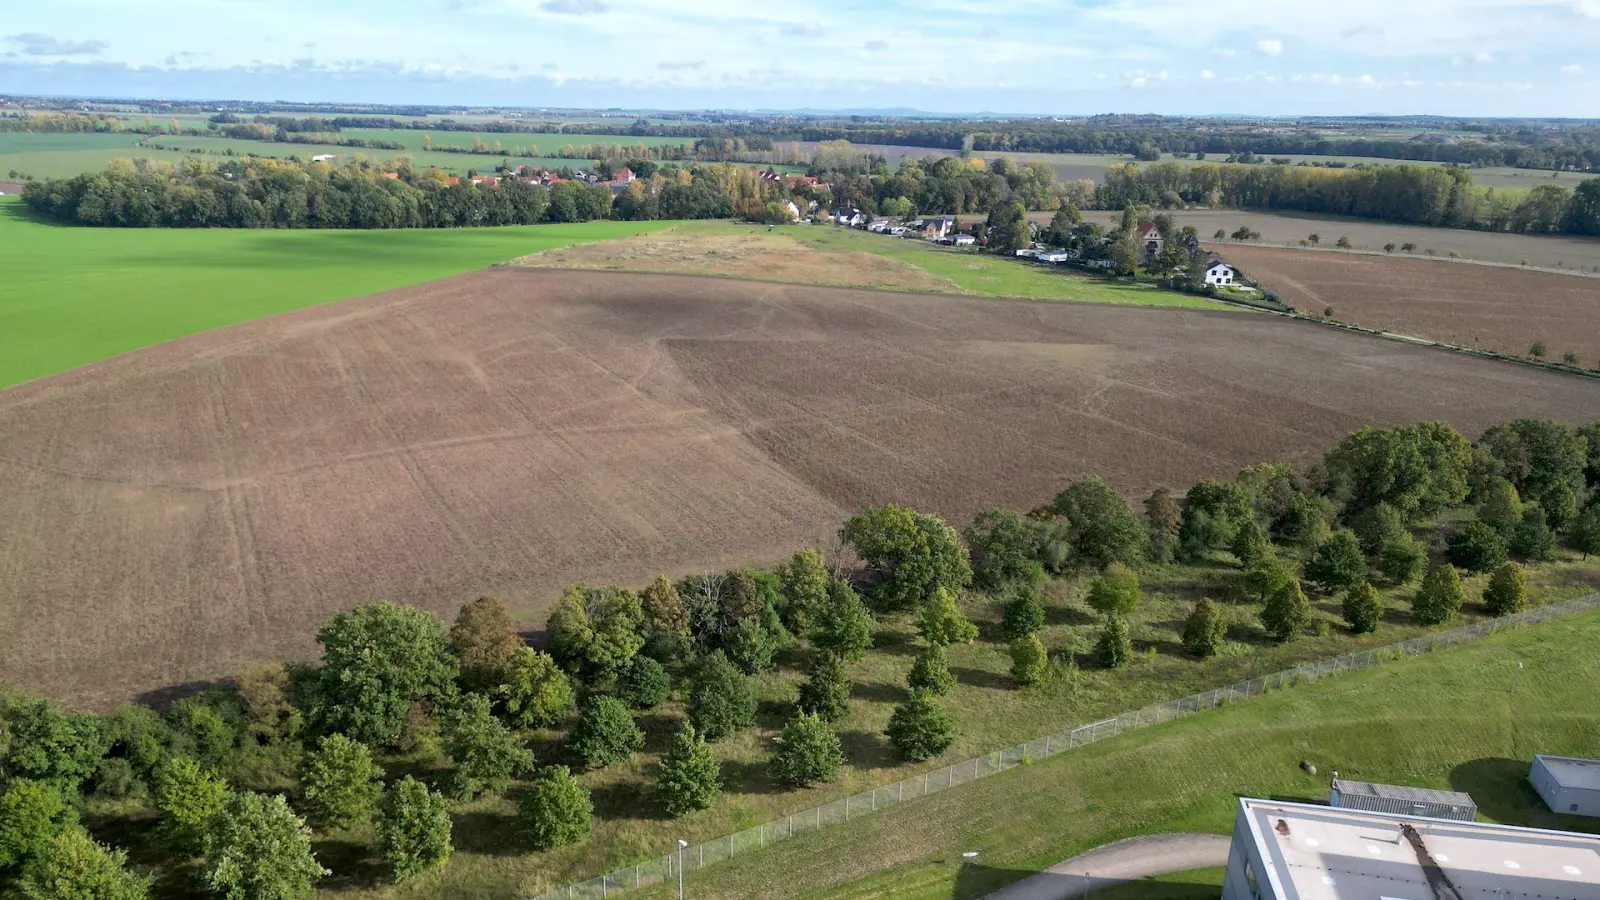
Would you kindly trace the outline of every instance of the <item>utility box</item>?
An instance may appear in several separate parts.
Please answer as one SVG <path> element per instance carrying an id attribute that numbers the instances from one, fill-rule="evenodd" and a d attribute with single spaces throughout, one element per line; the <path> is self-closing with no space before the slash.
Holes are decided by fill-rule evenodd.
<path id="1" fill-rule="evenodd" d="M 1528 779 L 1552 812 L 1569 815 L 1600 817 L 1600 760 L 1540 755 L 1535 755 Z"/>
<path id="2" fill-rule="evenodd" d="M 1378 784 L 1334 778 L 1331 785 L 1329 805 L 1333 807 L 1403 815 L 1474 822 L 1477 808 L 1474 800 L 1467 793 L 1423 789 L 1404 786 Z"/>

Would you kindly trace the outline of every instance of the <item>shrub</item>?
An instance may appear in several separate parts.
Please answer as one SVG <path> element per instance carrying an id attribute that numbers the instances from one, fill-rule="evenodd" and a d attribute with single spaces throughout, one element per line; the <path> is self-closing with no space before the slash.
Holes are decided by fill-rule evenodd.
<path id="1" fill-rule="evenodd" d="M 0 873 L 12 869 L 43 853 L 56 836 L 77 827 L 77 811 L 72 799 L 60 785 L 17 778 L 11 782 L 0 796 Z"/>
<path id="2" fill-rule="evenodd" d="M 1182 642 L 1185 650 L 1195 656 L 1205 658 L 1216 654 L 1224 642 L 1227 624 L 1218 605 L 1208 598 L 1201 598 L 1185 621 L 1182 636 Z"/>
<path id="3" fill-rule="evenodd" d="M 164 815 L 161 827 L 164 838 L 182 850 L 191 852 L 199 849 L 204 840 L 206 827 L 211 819 L 220 812 L 229 800 L 231 793 L 224 779 L 202 767 L 190 757 L 173 756 L 156 772 L 154 790 L 155 805 Z"/>
<path id="4" fill-rule="evenodd" d="M 390 868 L 397 883 L 443 865 L 452 853 L 451 835 L 452 825 L 444 797 L 409 775 L 387 790 L 380 801 L 377 826 L 376 855 Z"/>
<path id="5" fill-rule="evenodd" d="M 872 597 L 879 609 L 904 610 L 913 608 L 941 589 L 958 592 L 971 581 L 971 572 L 967 554 L 954 530 L 941 519 L 891 504 L 868 510 L 847 520 L 840 533 L 841 538 L 853 547 L 862 559 L 881 574 L 881 579 L 872 587 Z"/>
<path id="6" fill-rule="evenodd" d="M 1524 568 L 1514 562 L 1507 562 L 1495 571 L 1484 591 L 1483 598 L 1486 606 L 1492 615 L 1502 616 L 1522 611 L 1527 606 L 1527 576 Z"/>
<path id="7" fill-rule="evenodd" d="M 149 895 L 151 877 L 139 875 L 126 869 L 127 853 L 98 843 L 82 830 L 70 829 L 53 836 L 24 866 L 17 884 L 18 895 L 27 900 L 145 900 Z"/>
<path id="8" fill-rule="evenodd" d="M 1365 581 L 1367 568 L 1365 559 L 1357 536 L 1350 530 L 1341 529 L 1337 531 L 1319 546 L 1305 566 L 1306 577 L 1327 593 L 1352 590 Z"/>
<path id="9" fill-rule="evenodd" d="M 1263 626 L 1269 635 L 1280 641 L 1291 641 L 1302 635 L 1309 626 L 1312 618 L 1312 610 L 1298 580 L 1291 579 L 1272 593 L 1267 600 L 1260 614 Z"/>
<path id="10" fill-rule="evenodd" d="M 1044 647 L 1036 634 L 1029 633 L 1025 636 L 1012 642 L 1010 649 L 1012 659 L 1011 674 L 1013 681 L 1022 686 L 1033 686 L 1043 681 L 1047 670 L 1048 656 Z"/>
<path id="11" fill-rule="evenodd" d="M 179 700 L 168 709 L 165 717 L 175 734 L 176 742 L 181 743 L 199 762 L 215 768 L 224 768 L 239 746 L 244 734 L 243 714 L 232 697 L 224 698 L 219 691 L 211 691 L 204 694 Z"/>
<path id="12" fill-rule="evenodd" d="M 1097 641 L 1095 649 L 1096 658 L 1103 667 L 1113 669 L 1126 664 L 1132 658 L 1132 648 L 1130 634 L 1126 620 L 1121 615 L 1110 615 Z"/>
<path id="13" fill-rule="evenodd" d="M 1403 533 L 1397 537 L 1384 543 L 1378 550 L 1378 570 L 1394 584 L 1404 584 L 1414 580 L 1422 574 L 1427 564 L 1427 550 L 1421 542 L 1409 533 Z"/>
<path id="14" fill-rule="evenodd" d="M 1131 569 L 1120 563 L 1113 563 L 1104 573 L 1093 581 L 1088 592 L 1087 602 L 1092 608 L 1109 617 L 1127 616 L 1137 609 L 1141 599 L 1138 577 Z"/>
<path id="15" fill-rule="evenodd" d="M 566 746 L 568 753 L 590 768 L 598 768 L 626 761 L 632 754 L 643 746 L 645 738 L 621 700 L 607 696 L 597 696 L 590 701 L 582 711 L 568 738 Z"/>
<path id="16" fill-rule="evenodd" d="M 575 708 L 575 693 L 569 678 L 557 665 L 550 655 L 524 646 L 518 651 L 506 669 L 504 683 L 496 690 L 503 718 L 514 727 L 530 728 L 551 726 L 565 719 Z"/>
<path id="17" fill-rule="evenodd" d="M 1460 609 L 1465 599 L 1458 573 L 1450 563 L 1441 563 L 1430 569 L 1424 579 L 1413 602 L 1412 618 L 1420 624 L 1441 624 L 1452 618 Z"/>
<path id="18" fill-rule="evenodd" d="M 916 656 L 908 675 L 907 680 L 908 686 L 913 692 L 921 690 L 936 696 L 942 696 L 948 693 L 955 684 L 955 679 L 948 667 L 946 651 L 943 645 L 931 645 Z"/>
<path id="19" fill-rule="evenodd" d="M 686 722 L 675 736 L 671 745 L 659 765 L 656 796 L 670 815 L 676 818 L 684 816 L 696 811 L 710 808 L 721 789 L 720 768 L 707 743 L 695 730 L 692 724 Z"/>
<path id="20" fill-rule="evenodd" d="M 851 690 L 851 684 L 846 674 L 842 661 L 833 653 L 823 652 L 814 656 L 808 679 L 800 686 L 797 705 L 802 711 L 815 714 L 825 721 L 838 721 L 847 713 Z"/>
<path id="21" fill-rule="evenodd" d="M 687 710 L 689 720 L 708 741 L 717 741 L 752 725 L 755 717 L 756 702 L 748 682 L 720 652 L 714 652 L 702 660 L 693 679 Z"/>
<path id="22" fill-rule="evenodd" d="M 1344 618 L 1352 631 L 1359 634 L 1376 632 L 1384 611 L 1384 605 L 1381 595 L 1370 583 L 1364 582 L 1355 589 L 1347 593 L 1344 599 L 1342 610 Z"/>
<path id="23" fill-rule="evenodd" d="M 797 551 L 778 571 L 782 586 L 782 617 L 785 625 L 798 635 L 809 634 L 816 611 L 828 602 L 830 579 L 821 551 L 809 548 Z"/>
<path id="24" fill-rule="evenodd" d="M 564 765 L 543 768 L 519 801 L 518 815 L 519 823 L 534 849 L 547 850 L 586 839 L 590 832 L 593 810 L 591 793 L 581 786 Z"/>
<path id="25" fill-rule="evenodd" d="M 444 750 L 455 766 L 450 774 L 450 790 L 457 799 L 470 800 L 484 793 L 499 794 L 505 790 L 513 774 L 532 766 L 532 754 L 522 747 L 515 733 L 492 715 L 488 700 L 480 695 L 468 694 L 445 710 L 440 721 Z"/>
<path id="26" fill-rule="evenodd" d="M 345 828 L 369 819 L 382 791 L 382 770 L 373 760 L 369 748 L 339 734 L 327 737 L 309 759 L 302 774 L 301 787 L 305 809 L 311 819 L 331 827 Z"/>
<path id="27" fill-rule="evenodd" d="M 484 596 L 461 607 L 449 632 L 448 643 L 459 664 L 461 684 L 466 691 L 490 692 L 505 680 L 507 670 L 515 656 L 524 644 L 503 601 L 494 596 Z"/>
<path id="28" fill-rule="evenodd" d="M 1529 505 L 1525 509 L 1521 520 L 1513 531 L 1508 548 L 1512 554 L 1529 561 L 1541 561 L 1549 559 L 1555 549 L 1555 536 L 1548 524 L 1545 513 L 1539 505 Z"/>
<path id="29" fill-rule="evenodd" d="M 1012 510 L 988 509 L 979 513 L 963 534 L 971 553 L 974 585 L 982 590 L 996 592 L 1014 583 L 1033 584 L 1043 579 L 1043 570 L 1037 556 L 1037 537 L 1035 528 L 1021 515 Z"/>
<path id="30" fill-rule="evenodd" d="M 791 787 L 803 787 L 834 780 L 843 761 L 843 755 L 839 740 L 830 726 L 815 715 L 802 713 L 788 723 L 778 739 L 779 748 L 769 762 L 769 769 L 775 781 Z"/>
<path id="31" fill-rule="evenodd" d="M 926 693 L 915 693 L 909 700 L 896 708 L 886 730 L 886 735 L 897 750 L 907 761 L 917 762 L 927 760 L 943 752 L 953 744 L 956 733 L 954 721 L 936 698 Z"/>
<path id="32" fill-rule="evenodd" d="M 226 806 L 209 822 L 204 843 L 203 881 L 215 895 L 233 900 L 292 900 L 311 896 L 313 882 L 330 873 L 319 865 L 311 849 L 311 832 L 282 797 L 245 793 L 232 797 Z"/>
<path id="33" fill-rule="evenodd" d="M 655 660 L 640 654 L 632 660 L 624 671 L 618 683 L 618 696 L 635 710 L 648 710 L 657 707 L 668 698 L 671 687 L 670 679 L 662 666 Z"/>
<path id="34" fill-rule="evenodd" d="M 1450 536 L 1448 543 L 1448 555 L 1450 562 L 1460 569 L 1475 574 L 1489 572 L 1503 564 L 1507 558 L 1507 548 L 1505 540 L 1498 531 L 1483 522 L 1472 522 L 1465 529 Z"/>
<path id="35" fill-rule="evenodd" d="M 959 607 L 955 595 L 943 588 L 938 588 L 920 608 L 918 620 L 919 634 L 931 644 L 941 644 L 966 643 L 977 636 L 977 629 Z"/>
<path id="36" fill-rule="evenodd" d="M 848 661 L 863 657 L 872 644 L 872 632 L 874 621 L 871 614 L 850 585 L 843 581 L 835 581 L 829 584 L 826 602 L 816 611 L 812 633 L 812 641 L 815 646 Z"/>
<path id="37" fill-rule="evenodd" d="M 1044 625 L 1044 610 L 1039 598 L 1037 586 L 1032 584 L 1018 586 L 1009 591 L 1004 608 L 1002 628 L 1006 638 L 1013 641 L 1021 639 L 1038 631 Z"/>

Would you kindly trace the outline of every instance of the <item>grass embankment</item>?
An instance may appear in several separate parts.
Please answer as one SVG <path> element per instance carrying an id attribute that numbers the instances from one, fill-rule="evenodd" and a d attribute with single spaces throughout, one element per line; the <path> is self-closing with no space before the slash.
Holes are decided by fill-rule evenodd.
<path id="1" fill-rule="evenodd" d="M 1585 755 L 1600 753 L 1600 661 L 1592 651 L 1600 636 L 1600 611 L 1489 637 L 1481 642 L 1322 681 L 1103 741 L 1045 761 L 788 841 L 690 875 L 688 884 L 695 897 L 914 898 L 924 900 L 977 897 L 1078 853 L 1135 834 L 1177 831 L 1230 832 L 1238 795 L 1313 800 L 1324 796 L 1330 769 L 1349 777 L 1470 792 L 1489 821 L 1598 832 L 1597 820 L 1551 814 L 1525 782 L 1531 756 L 1540 752 Z M 1167 876 L 1176 898 L 1215 896 L 1214 877 L 1209 871 Z M 1158 896 L 1134 884 L 1108 896 Z M 978 865 L 963 865 L 964 851 L 979 851 Z M 1302 760 L 1318 765 L 1315 777 L 1300 769 Z M 667 897 L 661 889 L 637 896 Z"/>
<path id="2" fill-rule="evenodd" d="M 1236 573 L 1232 566 L 1154 568 L 1144 576 L 1147 597 L 1132 622 L 1136 661 L 1121 670 L 1101 670 L 1088 656 L 1101 621 L 1085 604 L 1086 580 L 1060 578 L 1045 587 L 1046 624 L 1039 637 L 1057 660 L 1050 683 L 1027 691 L 1013 686 L 998 602 L 976 595 L 963 606 L 981 631 L 978 641 L 950 648 L 950 668 L 959 683 L 944 701 L 961 730 L 954 747 L 925 765 L 903 764 L 882 733 L 894 708 L 906 698 L 905 675 L 919 646 L 911 616 L 882 617 L 871 654 L 848 667 L 854 687 L 849 715 L 836 725 L 848 761 L 837 782 L 801 791 L 784 790 L 769 779 L 765 766 L 803 678 L 802 653 L 782 653 L 778 670 L 753 679 L 760 706 L 757 727 L 715 745 L 726 789 L 713 808 L 678 821 L 666 818 L 652 798 L 656 762 L 684 716 L 678 698 L 639 718 L 648 744 L 628 762 L 580 776 L 597 804 L 593 835 L 584 843 L 535 854 L 518 834 L 514 811 L 520 790 L 455 808 L 455 853 L 445 871 L 390 889 L 364 850 L 371 836 L 365 829 L 328 836 L 318 847 L 335 874 L 326 887 L 371 896 L 492 898 L 533 894 L 665 853 L 679 837 L 694 844 L 1064 728 L 1315 660 L 1425 634 L 1428 629 L 1407 623 L 1414 586 L 1384 591 L 1391 612 L 1376 635 L 1353 636 L 1337 623 L 1337 600 L 1316 600 L 1317 617 L 1330 624 L 1329 634 L 1277 645 L 1260 631 L 1257 604 L 1224 604 L 1230 643 L 1223 657 L 1200 661 L 1181 653 L 1182 619 L 1198 596 L 1224 597 Z M 1217 768 L 1201 754 L 1189 770 L 1169 763 L 1107 775 L 1103 785 L 1080 796 L 1075 787 L 1049 786 L 1061 808 L 1035 826 L 1032 813 L 1012 809 L 1017 797 L 1047 787 L 1017 788 L 1009 779 L 992 806 L 985 787 L 950 792 L 958 801 L 931 798 L 895 808 L 896 831 L 823 829 L 767 863 L 739 860 L 706 868 L 696 893 L 707 896 L 813 896 L 827 887 L 885 869 L 896 870 L 848 896 L 875 897 L 899 888 L 902 867 L 915 864 L 911 877 L 938 886 L 916 896 L 951 896 L 946 851 L 977 849 L 1004 870 L 983 883 L 992 888 L 1031 866 L 1038 868 L 1120 836 L 1171 829 L 1143 824 L 1169 812 L 1162 797 L 1193 806 L 1243 789 L 1247 768 Z M 1600 557 L 1584 562 L 1572 555 L 1530 568 L 1530 591 L 1539 603 L 1586 594 L 1600 581 Z M 1406 724 L 1396 713 L 1428 707 L 1409 695 L 1361 716 L 1349 733 L 1355 741 L 1368 732 Z M 1413 732 L 1408 741 L 1448 755 L 1459 719 Z M 558 733 L 540 733 L 531 743 L 542 763 L 565 763 Z M 1482 577 L 1468 579 L 1464 620 L 1482 619 Z M 1248 740 L 1256 721 L 1274 722 L 1275 713 L 1222 732 L 1223 747 Z M 1230 817 L 1204 806 L 1219 818 L 1190 822 L 1178 830 L 1227 830 Z M 1144 731 L 1117 746 L 1168 745 L 1167 732 Z M 1300 742 L 1291 728 L 1276 736 L 1293 769 Z M 806 876 L 792 889 L 772 885 L 791 863 Z M 1329 755 L 1335 767 L 1369 775 L 1359 757 Z M 1385 775 L 1410 783 L 1433 772 L 1424 765 L 1417 770 Z M 443 760 L 406 760 L 407 769 L 440 769 Z M 1088 814 L 1096 828 L 1081 835 L 1068 826 Z M 990 827 L 1001 828 L 992 841 L 966 848 Z M 1132 792 L 1129 818 L 1119 818 L 1125 790 Z M 883 843 L 861 852 L 851 846 L 860 839 Z M 1308 779 L 1299 792 L 1309 797 L 1320 779 Z M 1569 651 L 1583 657 L 1587 645 L 1572 641 Z M 1591 617 L 1591 636 L 1600 636 L 1600 617 Z M 1293 707 L 1313 716 L 1316 703 Z M 1330 712 L 1330 728 L 1346 714 Z M 1098 807 L 1093 797 L 1117 799 Z"/>
<path id="3" fill-rule="evenodd" d="M 0 198 L 0 272 L 4 272 L 5 290 L 0 292 L 0 387 L 21 383 L 177 337 L 287 311 L 442 278 L 540 250 L 642 233 L 671 224 L 615 222 L 472 229 L 386 231 L 98 229 L 55 226 L 30 219 L 18 198 Z"/>

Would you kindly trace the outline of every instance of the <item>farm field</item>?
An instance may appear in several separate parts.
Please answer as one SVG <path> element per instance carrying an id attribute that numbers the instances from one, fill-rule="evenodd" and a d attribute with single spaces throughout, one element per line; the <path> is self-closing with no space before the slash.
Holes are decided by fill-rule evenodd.
<path id="1" fill-rule="evenodd" d="M 613 222 L 497 228 L 394 231 L 183 230 L 74 228 L 51 225 L 28 218 L 20 198 L 0 198 L 0 271 L 5 272 L 6 290 L 0 294 L 0 388 L 53 374 L 166 340 L 259 317 L 453 275 L 542 249 L 647 232 L 669 224 Z"/>
<path id="2" fill-rule="evenodd" d="M 686 885 L 694 897 L 851 900 L 970 900 L 1083 851 L 1132 835 L 1180 831 L 1230 833 L 1238 795 L 1313 800 L 1327 796 L 1327 772 L 1336 768 L 1345 777 L 1469 792 L 1478 801 L 1480 816 L 1492 821 L 1591 832 L 1600 830 L 1595 819 L 1552 815 L 1525 781 L 1533 752 L 1594 755 L 1600 748 L 1600 717 L 1589 700 L 1600 688 L 1600 668 L 1587 650 L 1600 635 L 1600 613 L 1589 614 L 1492 636 L 1479 642 L 1312 684 L 1130 733 L 788 841 L 690 874 Z M 1169 895 L 1124 886 L 1094 897 L 1202 897 L 1199 885 L 1215 883 L 1215 869 L 1168 876 Z M 658 900 L 669 892 L 650 889 L 629 895 Z M 1505 689 L 1520 662 L 1524 667 L 1513 693 Z M 1314 762 L 1320 774 L 1302 772 L 1301 761 Z M 963 860 L 966 851 L 978 851 L 976 863 Z"/>
<path id="3" fill-rule="evenodd" d="M 346 160 L 358 154 L 377 160 L 388 160 L 401 155 L 410 157 L 416 168 L 436 167 L 449 172 L 462 173 L 472 168 L 489 174 L 503 162 L 557 168 L 564 166 L 582 168 L 591 161 L 580 159 L 538 158 L 520 158 L 504 153 L 486 154 L 427 151 L 421 149 L 421 133 L 417 133 L 411 149 L 405 151 L 356 148 L 327 144 L 285 143 L 216 137 L 161 136 L 150 139 L 162 146 L 203 149 L 209 154 L 223 154 L 230 149 L 235 155 L 280 158 L 298 157 L 305 158 L 321 154 L 333 154 Z M 174 158 L 194 158 L 189 154 L 170 151 L 155 151 Z M 219 156 L 207 155 L 206 159 L 217 163 Z M 146 155 L 141 147 L 136 155 Z"/>
<path id="4" fill-rule="evenodd" d="M 1231 473 L 1248 462 L 1321 452 L 1356 426 L 1442 418 L 1469 434 L 1519 415 L 1590 421 L 1600 392 L 1592 381 L 1354 335 L 1277 317 L 824 289 L 706 278 L 497 269 L 187 337 L 0 393 L 0 489 L 11 513 L 0 525 L 0 678 L 76 702 L 101 706 L 156 688 L 232 673 L 247 661 L 301 655 L 327 614 L 378 597 L 446 612 L 484 591 L 498 592 L 533 619 L 572 581 L 644 583 L 649 577 L 774 560 L 804 544 L 826 542 L 848 512 L 892 499 L 964 522 L 982 506 L 1033 507 L 1073 478 L 1094 472 L 1131 494 Z"/>
<path id="5" fill-rule="evenodd" d="M 1600 280 L 1512 268 L 1454 264 L 1434 260 L 1323 251 L 1277 249 L 1237 244 L 1224 250 L 1228 259 L 1302 312 L 1318 316 L 1331 306 L 1334 318 L 1362 326 L 1514 355 L 1527 355 L 1535 342 L 1545 345 L 1549 360 L 1559 361 L 1571 352 L 1579 365 L 1600 369 Z"/>
<path id="6" fill-rule="evenodd" d="M 1207 242 L 1218 228 L 1230 233 L 1242 225 L 1262 233 L 1261 241 L 1248 245 L 1220 242 L 1212 244 L 1226 255 L 1231 247 L 1262 245 L 1295 246 L 1313 232 L 1319 235 L 1323 247 L 1331 247 L 1340 236 L 1350 237 L 1355 249 L 1381 252 L 1385 243 L 1416 243 L 1415 255 L 1424 256 L 1429 248 L 1439 257 L 1446 258 L 1453 249 L 1466 259 L 1520 266 L 1525 261 L 1531 267 L 1561 269 L 1593 273 L 1600 268 L 1600 239 L 1555 235 L 1513 234 L 1401 224 L 1287 211 L 1273 212 L 1230 210 L 1172 210 L 1178 225 L 1192 225 Z M 1097 222 L 1115 224 L 1121 214 L 1099 211 L 1085 214 Z M 1049 222 L 1051 212 L 1029 212 L 1031 221 Z"/>
<path id="7" fill-rule="evenodd" d="M 596 134 L 516 133 L 437 131 L 429 131 L 406 129 L 352 128 L 339 132 L 343 137 L 394 141 L 404 144 L 409 150 L 422 151 L 424 136 L 428 137 L 433 147 L 448 146 L 470 148 L 474 146 L 474 141 L 479 139 L 492 147 L 498 140 L 506 151 L 524 150 L 534 146 L 547 153 L 569 145 L 576 147 L 587 144 L 620 145 L 624 147 L 643 146 L 680 146 L 694 143 L 692 138 L 636 136 Z"/>
<path id="8" fill-rule="evenodd" d="M 60 134 L 0 132 L 0 178 L 5 178 L 12 170 L 37 178 L 74 176 L 86 172 L 103 170 L 115 158 L 145 157 L 174 163 L 189 157 L 184 153 L 141 148 L 136 145 L 142 136 L 135 134 Z"/>
<path id="9" fill-rule="evenodd" d="M 905 240 L 848 229 L 800 225 L 771 232 L 763 227 L 713 222 L 688 222 L 651 235 L 543 252 L 517 261 L 521 266 L 726 276 L 787 283 L 933 292 L 1016 298 L 1221 309 L 1232 308 L 1200 298 L 1138 285 L 1118 283 L 970 252 L 941 248 L 921 240 Z"/>

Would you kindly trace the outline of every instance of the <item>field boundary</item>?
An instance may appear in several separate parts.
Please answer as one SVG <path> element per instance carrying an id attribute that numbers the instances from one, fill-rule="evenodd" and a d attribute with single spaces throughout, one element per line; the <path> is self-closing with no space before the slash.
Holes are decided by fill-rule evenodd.
<path id="1" fill-rule="evenodd" d="M 1540 623 L 1600 608 L 1600 592 L 1391 644 L 1310 663 L 1060 731 L 784 817 L 684 848 L 682 854 L 671 853 L 537 895 L 524 895 L 525 900 L 589 900 L 670 881 L 678 877 L 677 860 L 681 855 L 683 874 L 812 831 L 1009 770 L 1107 738 L 1342 673 L 1348 673 L 1482 639 L 1504 629 Z"/>
<path id="2" fill-rule="evenodd" d="M 1352 248 L 1348 249 L 1325 246 L 1302 246 L 1287 241 L 1281 245 L 1265 241 L 1203 240 L 1199 244 L 1217 247 L 1241 247 L 1274 250 L 1287 250 L 1340 255 L 1357 255 L 1393 259 L 1409 259 L 1427 262 L 1455 263 L 1590 278 L 1600 278 L 1600 266 L 1592 269 L 1527 265 L 1466 257 L 1454 257 L 1402 252 L 1394 253 L 1366 248 Z M 1496 234 L 1501 232 L 1469 230 L 1476 234 Z M 1238 212 L 1259 213 L 1264 211 L 1252 209 L 1242 209 Z M 1562 237 L 1583 237 L 1576 235 L 1562 235 Z M 1369 220 L 1377 223 L 1383 220 Z M 1502 232 L 1508 234 L 1521 234 L 1510 232 Z"/>

